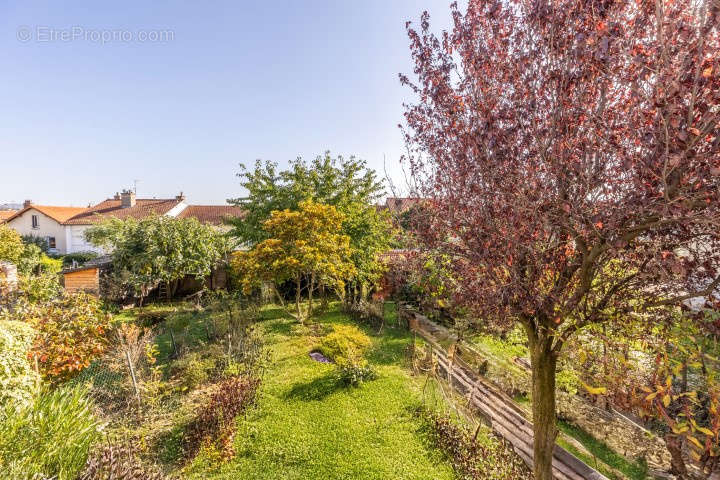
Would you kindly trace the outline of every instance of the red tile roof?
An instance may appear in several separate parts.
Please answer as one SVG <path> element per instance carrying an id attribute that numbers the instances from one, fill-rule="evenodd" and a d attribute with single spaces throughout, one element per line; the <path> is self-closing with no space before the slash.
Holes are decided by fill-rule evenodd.
<path id="1" fill-rule="evenodd" d="M 15 210 L 0 210 L 0 223 L 2 223 L 14 215 L 19 211 Z"/>
<path id="2" fill-rule="evenodd" d="M 85 209 L 80 213 L 67 220 L 64 224 L 77 225 L 85 225 L 98 223 L 109 218 L 127 219 L 128 218 L 140 219 L 155 215 L 165 215 L 173 208 L 179 204 L 182 200 L 176 198 L 172 199 L 137 199 L 135 205 L 131 207 L 123 208 L 120 199 L 108 199 L 94 206 Z"/>
<path id="3" fill-rule="evenodd" d="M 4 221 L 8 222 L 15 218 L 20 216 L 29 210 L 34 209 L 55 220 L 60 223 L 63 223 L 74 216 L 86 210 L 86 208 L 80 207 L 49 206 L 44 206 L 32 204 L 16 212 Z"/>
<path id="4" fill-rule="evenodd" d="M 121 199 L 110 198 L 88 208 L 43 206 L 32 205 L 19 211 L 13 210 L 0 210 L 0 223 L 10 220 L 33 208 L 63 224 L 70 225 L 87 225 L 99 223 L 110 218 L 126 219 L 130 218 L 141 219 L 156 215 L 161 216 L 166 214 L 183 202 L 183 198 L 163 199 L 137 199 L 135 206 L 123 208 Z M 189 205 L 177 215 L 177 218 L 195 218 L 203 223 L 215 225 L 222 225 L 226 218 L 232 218 L 243 217 L 245 213 L 241 207 L 226 205 Z"/>
<path id="5" fill-rule="evenodd" d="M 224 220 L 228 218 L 241 218 L 245 216 L 245 212 L 242 207 L 226 205 L 190 205 L 178 215 L 178 218 L 195 218 L 204 223 L 218 225 L 225 223 Z"/>
<path id="6" fill-rule="evenodd" d="M 423 199 L 416 197 L 387 197 L 385 207 L 392 213 L 402 213 L 419 203 Z"/>

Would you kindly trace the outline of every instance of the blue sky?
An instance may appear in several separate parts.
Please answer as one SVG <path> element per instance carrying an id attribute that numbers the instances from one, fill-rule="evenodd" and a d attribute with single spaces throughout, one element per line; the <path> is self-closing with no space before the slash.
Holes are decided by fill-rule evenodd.
<path id="1" fill-rule="evenodd" d="M 259 158 L 285 163 L 298 155 L 308 159 L 324 151 L 362 157 L 382 173 L 384 155 L 392 177 L 402 179 L 397 161 L 405 148 L 397 125 L 402 119 L 402 102 L 412 97 L 398 82 L 398 72 L 412 73 L 405 20 L 417 21 L 422 10 L 428 10 L 437 29 L 449 25 L 449 0 L 278 1 L 166 2 L 161 1 L 87 2 L 0 1 L 0 202 L 30 198 L 38 204 L 81 205 L 98 201 L 138 180 L 139 197 L 166 197 L 184 191 L 192 204 L 217 203 L 242 194 L 236 175 L 238 162 L 250 163 Z M 141 35 L 166 37 L 165 41 L 140 41 Z"/>

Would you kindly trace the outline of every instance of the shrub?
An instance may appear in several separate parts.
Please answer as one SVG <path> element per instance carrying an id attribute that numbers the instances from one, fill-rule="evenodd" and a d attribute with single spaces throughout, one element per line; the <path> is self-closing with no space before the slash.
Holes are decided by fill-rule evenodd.
<path id="1" fill-rule="evenodd" d="M 511 447 L 498 438 L 497 441 L 485 442 L 478 440 L 478 431 L 472 432 L 467 425 L 456 423 L 448 415 L 441 415 L 422 408 L 417 412 L 424 424 L 424 430 L 434 445 L 446 454 L 459 478 L 466 480 L 506 480 L 531 479 L 532 475 L 520 458 L 514 452 Z"/>
<path id="2" fill-rule="evenodd" d="M 371 345 L 371 339 L 356 327 L 349 325 L 333 325 L 333 331 L 325 336 L 321 339 L 319 349 L 326 357 L 330 358 L 337 363 L 349 357 L 358 355 L 362 356 Z"/>
<path id="3" fill-rule="evenodd" d="M 216 359 L 209 357 L 203 357 L 197 352 L 190 352 L 174 362 L 171 370 L 172 376 L 180 379 L 180 386 L 182 391 L 191 390 L 208 380 L 217 366 Z"/>
<path id="4" fill-rule="evenodd" d="M 199 415 L 187 426 L 183 440 L 183 449 L 185 458 L 192 459 L 203 446 L 215 446 L 224 458 L 231 458 L 234 454 L 232 443 L 235 431 L 235 418 L 256 402 L 257 392 L 260 382 L 259 378 L 247 377 L 232 377 L 219 384 L 217 390 L 205 405 L 199 409 Z"/>
<path id="5" fill-rule="evenodd" d="M 99 436 L 98 425 L 92 414 L 92 405 L 85 388 L 62 388 L 38 395 L 27 407 L 16 409 L 7 406 L 4 412 L 5 419 L 0 423 L 0 478 L 56 478 L 60 480 L 75 480 L 85 463 L 91 446 Z"/>
<path id="6" fill-rule="evenodd" d="M 94 451 L 93 451 L 88 459 L 84 470 L 77 480 L 113 480 L 117 479 L 128 480 L 159 480 L 163 478 L 160 474 L 149 471 L 139 460 L 133 448 L 128 446 L 114 443 L 109 443 Z"/>
<path id="7" fill-rule="evenodd" d="M 32 303 L 38 303 L 47 302 L 59 296 L 61 292 L 61 286 L 59 282 L 58 275 L 54 273 L 41 273 L 37 275 L 23 275 L 19 277 L 19 288 L 23 293 L 26 299 Z"/>
<path id="8" fill-rule="evenodd" d="M 376 375 L 364 356 L 372 343 L 370 338 L 356 327 L 348 325 L 335 325 L 332 332 L 321 339 L 318 350 L 337 364 L 340 379 L 345 383 L 356 385 L 365 380 L 372 380 Z"/>
<path id="9" fill-rule="evenodd" d="M 351 362 L 340 364 L 338 364 L 338 377 L 342 383 L 349 385 L 358 385 L 363 382 L 372 380 L 378 377 L 374 369 L 365 361 L 359 362 Z"/>
<path id="10" fill-rule="evenodd" d="M 39 379 L 37 374 L 28 360 L 27 354 L 32 344 L 36 332 L 26 323 L 14 321 L 0 321 L 0 409 L 10 404 L 22 406 L 29 402 L 36 385 Z"/>
<path id="11" fill-rule="evenodd" d="M 62 268 L 62 260 L 52 258 L 45 254 L 42 249 L 35 244 L 31 243 L 26 245 L 18 260 L 18 270 L 22 273 L 26 275 L 46 273 L 58 273 Z"/>
<path id="12" fill-rule="evenodd" d="M 49 249 L 48 241 L 46 238 L 35 235 L 30 234 L 28 235 L 21 235 L 22 241 L 26 246 L 33 245 L 38 247 L 42 253 L 47 253 Z"/>
<path id="13" fill-rule="evenodd" d="M 8 261 L 12 263 L 17 263 L 24 250 L 24 246 L 21 237 L 17 232 L 6 225 L 0 225 L 0 261 Z"/>
<path id="14" fill-rule="evenodd" d="M 62 266 L 66 268 L 72 266 L 75 261 L 78 265 L 82 265 L 87 262 L 91 260 L 96 259 L 99 255 L 95 252 L 89 251 L 84 252 L 78 252 L 67 254 L 62 257 Z"/>
<path id="15" fill-rule="evenodd" d="M 82 293 L 66 294 L 55 300 L 44 304 L 33 305 L 21 315 L 39 332 L 32 350 L 32 355 L 37 356 L 43 376 L 55 382 L 67 379 L 89 366 L 91 362 L 105 352 L 108 342 L 106 332 L 109 327 L 110 316 L 101 311 L 101 304 L 95 297 Z"/>

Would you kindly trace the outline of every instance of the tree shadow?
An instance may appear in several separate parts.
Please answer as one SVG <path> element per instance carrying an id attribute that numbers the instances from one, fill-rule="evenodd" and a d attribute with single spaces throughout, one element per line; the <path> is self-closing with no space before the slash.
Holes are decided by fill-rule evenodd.
<path id="1" fill-rule="evenodd" d="M 285 399 L 294 399 L 308 401 L 317 401 L 322 400 L 335 392 L 344 388 L 344 386 L 337 378 L 333 371 L 316 378 L 308 382 L 298 383 L 292 386 L 293 387 L 284 394 Z"/>

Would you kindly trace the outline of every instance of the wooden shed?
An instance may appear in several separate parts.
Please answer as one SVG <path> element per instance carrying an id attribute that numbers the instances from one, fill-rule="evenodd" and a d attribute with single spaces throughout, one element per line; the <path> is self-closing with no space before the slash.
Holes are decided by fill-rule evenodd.
<path id="1" fill-rule="evenodd" d="M 99 257 L 80 266 L 66 269 L 62 271 L 63 286 L 67 292 L 73 292 L 82 291 L 99 295 L 100 293 L 100 279 L 101 271 L 109 267 L 111 262 L 110 257 Z"/>

